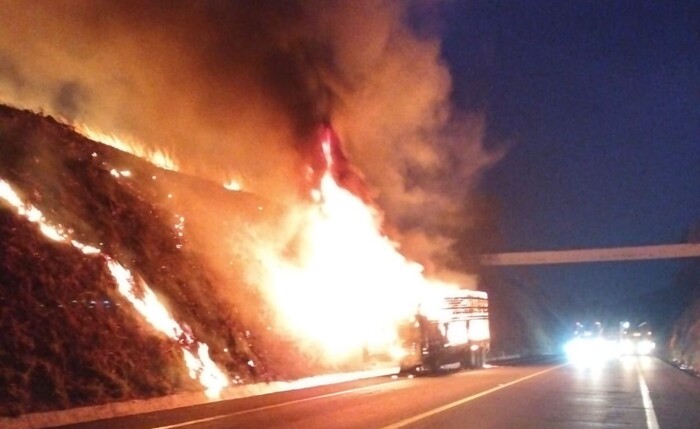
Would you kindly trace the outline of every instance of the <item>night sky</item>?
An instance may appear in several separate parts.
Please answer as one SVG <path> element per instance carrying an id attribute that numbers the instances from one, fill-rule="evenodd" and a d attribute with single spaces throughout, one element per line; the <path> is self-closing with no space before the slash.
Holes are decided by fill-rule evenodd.
<path id="1" fill-rule="evenodd" d="M 462 107 L 486 111 L 489 125 L 487 140 L 492 147 L 508 148 L 506 156 L 483 176 L 480 192 L 498 202 L 497 221 L 501 235 L 497 252 L 627 246 L 678 243 L 686 239 L 689 229 L 700 222 L 700 2 L 523 1 L 519 2 L 468 1 L 447 3 L 444 11 L 443 52 L 453 74 L 455 102 Z M 679 261 L 660 261 L 503 268 L 505 276 L 530 278 L 544 286 L 552 296 L 581 303 L 624 299 L 631 295 L 671 286 L 679 266 Z"/>

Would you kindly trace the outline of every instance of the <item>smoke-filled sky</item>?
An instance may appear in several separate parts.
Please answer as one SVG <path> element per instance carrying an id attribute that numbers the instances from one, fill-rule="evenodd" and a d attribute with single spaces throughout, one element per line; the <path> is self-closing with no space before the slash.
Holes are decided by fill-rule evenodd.
<path id="1" fill-rule="evenodd" d="M 317 155 L 319 127 L 328 122 L 336 129 L 350 161 L 356 166 L 391 225 L 401 232 L 404 251 L 421 262 L 444 262 L 445 251 L 465 229 L 485 220 L 495 225 L 479 237 L 497 251 L 621 246 L 678 242 L 700 215 L 700 21 L 696 2 L 668 2 L 450 1 L 172 1 L 57 0 L 42 2 L 5 0 L 0 11 L 0 102 L 42 111 L 168 150 L 187 171 L 222 182 L 231 177 L 242 181 L 244 188 L 275 200 L 291 202 L 304 187 L 305 167 Z M 676 262 L 651 262 L 532 269 L 554 294 L 576 299 L 613 298 L 669 285 Z M 467 197 L 478 186 L 479 203 Z"/>
<path id="2" fill-rule="evenodd" d="M 509 146 L 508 154 L 484 176 L 480 190 L 497 207 L 497 222 L 502 238 L 493 247 L 494 252 L 649 245 L 683 242 L 692 226 L 700 223 L 700 4 L 695 1 L 626 1 L 604 2 L 578 1 L 536 1 L 494 2 L 481 0 L 446 4 L 442 46 L 455 83 L 455 100 L 462 105 L 484 107 L 489 127 L 487 142 Z M 671 285 L 679 265 L 676 260 L 501 269 L 508 277 L 533 279 L 545 285 L 552 295 L 577 301 L 605 303 Z"/>
<path id="3" fill-rule="evenodd" d="M 460 230 L 471 221 L 467 198 L 480 172 L 500 156 L 497 150 L 486 152 L 481 145 L 485 119 L 477 112 L 453 109 L 451 72 L 441 56 L 439 34 L 410 24 L 410 14 L 419 3 L 386 1 L 234 1 L 222 0 L 155 2 L 146 0 L 111 1 L 67 0 L 32 2 L 5 0 L 0 13 L 0 101 L 54 115 L 168 151 L 185 171 L 223 182 L 230 177 L 242 182 L 244 189 L 284 203 L 292 202 L 304 190 L 307 166 L 319 155 L 319 129 L 326 123 L 334 127 L 344 145 L 344 152 L 367 182 L 368 190 L 385 212 L 390 224 L 399 232 L 407 254 L 424 262 L 440 261 Z"/>

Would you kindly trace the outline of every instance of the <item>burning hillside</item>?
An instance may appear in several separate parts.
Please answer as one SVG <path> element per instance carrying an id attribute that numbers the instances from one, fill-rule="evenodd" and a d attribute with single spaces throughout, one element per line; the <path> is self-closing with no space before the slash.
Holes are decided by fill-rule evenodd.
<path id="1" fill-rule="evenodd" d="M 188 245 L 197 241 L 185 235 L 185 216 L 173 212 L 174 195 L 161 192 L 168 185 L 192 194 L 215 186 L 155 168 L 146 162 L 86 139 L 53 120 L 3 107 L 0 111 L 0 178 L 2 253 L 0 260 L 2 314 L 0 324 L 3 332 L 0 362 L 3 414 L 163 394 L 179 390 L 197 388 L 186 374 L 217 391 L 231 379 L 232 383 L 308 373 L 308 367 L 270 373 L 264 356 L 257 351 L 264 340 L 250 332 L 266 334 L 267 323 L 262 316 L 245 327 L 236 307 L 227 305 L 233 299 L 246 306 L 265 308 L 252 294 L 247 295 L 243 280 L 229 277 L 227 281 L 238 281 L 236 297 L 224 297 L 213 283 L 222 280 L 201 261 L 205 255 Z M 230 194 L 225 206 L 238 208 L 226 220 L 243 230 L 247 212 L 257 214 L 264 201 L 242 194 Z"/>
<path id="2" fill-rule="evenodd" d="M 472 220 L 467 200 L 477 172 L 495 159 L 482 148 L 483 119 L 450 109 L 450 76 L 439 56 L 438 40 L 411 27 L 408 7 L 396 2 L 172 2 L 167 8 L 149 1 L 109 2 L 77 1 L 41 3 L 28 12 L 24 2 L 11 0 L 0 10 L 0 102 L 51 114 L 60 121 L 3 106 L 0 112 L 0 186 L 4 241 L 17 244 L 3 249 L 3 302 L 23 301 L 22 305 L 4 307 L 0 323 L 16 331 L 0 355 L 5 371 L 0 394 L 12 403 L 56 404 L 60 407 L 83 403 L 79 377 L 94 379 L 99 401 L 157 395 L 181 389 L 199 388 L 213 395 L 230 384 L 298 376 L 356 365 L 367 350 L 389 353 L 398 321 L 416 311 L 416 305 L 457 286 L 430 278 L 457 279 L 460 287 L 475 288 L 455 247 Z M 54 387 L 46 391 L 31 382 L 51 372 Z M 21 339 L 41 345 L 46 335 L 50 353 L 17 343 Z M 42 405 L 17 405 L 5 413 L 41 409 Z M 65 360 L 51 361 L 49 354 L 60 354 Z M 82 320 L 96 321 L 73 329 Z"/>
<path id="3" fill-rule="evenodd" d="M 381 219 L 376 209 L 337 183 L 344 180 L 359 186 L 362 181 L 336 161 L 337 142 L 328 129 L 321 133 L 319 149 L 322 161 L 309 177 L 317 183 L 306 203 L 291 207 L 276 206 L 252 195 L 158 167 L 139 158 L 92 141 L 49 118 L 5 107 L 0 110 L 0 131 L 3 156 L 0 166 L 0 195 L 3 215 L 2 298 L 4 305 L 0 329 L 11 334 L 3 338 L 2 369 L 4 414 L 162 394 L 198 387 L 214 395 L 230 384 L 295 377 L 361 365 L 367 352 L 390 353 L 396 338 L 396 325 L 415 312 L 417 305 L 456 287 L 423 278 L 422 267 L 398 254 L 397 245 L 381 234 Z M 296 231 L 289 236 L 277 231 Z"/>

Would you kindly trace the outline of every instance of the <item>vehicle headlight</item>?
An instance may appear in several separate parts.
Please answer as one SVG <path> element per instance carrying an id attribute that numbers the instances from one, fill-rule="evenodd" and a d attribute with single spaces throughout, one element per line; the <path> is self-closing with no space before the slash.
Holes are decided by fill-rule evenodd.
<path id="1" fill-rule="evenodd" d="M 655 344 L 653 341 L 647 340 L 641 340 L 637 345 L 637 353 L 642 354 L 648 354 L 652 352 L 655 348 Z"/>

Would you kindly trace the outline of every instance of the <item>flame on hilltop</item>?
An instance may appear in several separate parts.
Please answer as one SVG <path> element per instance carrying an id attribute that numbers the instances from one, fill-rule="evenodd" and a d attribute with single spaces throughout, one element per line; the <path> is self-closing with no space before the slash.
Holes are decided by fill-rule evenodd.
<path id="1" fill-rule="evenodd" d="M 163 150 L 159 149 L 149 149 L 132 138 L 118 137 L 113 134 L 104 133 L 86 125 L 82 124 L 73 124 L 71 125 L 77 132 L 94 141 L 133 155 L 145 160 L 158 167 L 173 171 L 180 171 L 180 166 L 174 157 Z M 243 191 L 243 183 L 240 178 L 231 176 L 223 185 L 224 188 L 231 191 Z M 127 170 L 123 171 L 113 169 L 109 171 L 115 178 L 131 176 L 131 172 Z"/>
<path id="2" fill-rule="evenodd" d="M 161 168 L 173 171 L 179 171 L 179 165 L 174 158 L 163 150 L 156 150 L 148 149 L 134 140 L 102 132 L 83 124 L 74 124 L 73 128 L 78 132 L 90 139 L 146 160 L 155 165 Z"/>
<path id="3" fill-rule="evenodd" d="M 48 221 L 40 210 L 32 205 L 23 201 L 7 181 L 0 179 L 0 198 L 16 209 L 17 214 L 38 225 L 40 231 L 48 238 L 54 241 L 69 244 L 85 254 L 100 256 L 107 266 L 118 287 L 118 291 L 125 297 L 153 328 L 167 336 L 178 344 L 183 352 L 183 356 L 191 377 L 198 380 L 205 389 L 206 395 L 211 398 L 219 396 L 221 390 L 228 385 L 228 379 L 210 358 L 208 354 L 208 346 L 197 341 L 190 331 L 174 320 L 166 308 L 159 301 L 155 294 L 142 278 L 135 276 L 118 262 L 102 252 L 99 248 L 85 244 L 72 238 L 69 230 L 61 225 L 55 225 Z M 185 222 L 182 217 L 180 221 Z"/>
<path id="4" fill-rule="evenodd" d="M 408 260 L 399 252 L 397 244 L 381 233 L 381 216 L 376 210 L 350 191 L 340 186 L 334 177 L 334 153 L 340 150 L 331 130 L 327 129 L 322 136 L 321 147 L 325 162 L 319 185 L 311 194 L 313 202 L 306 209 L 299 260 L 295 263 L 279 258 L 271 263 L 269 275 L 270 297 L 278 311 L 283 325 L 288 327 L 291 334 L 321 350 L 331 362 L 340 362 L 352 358 L 365 348 L 389 351 L 396 340 L 397 325 L 417 312 L 419 304 L 431 296 L 447 294 L 458 289 L 454 286 L 429 280 L 422 275 L 423 266 Z"/>

